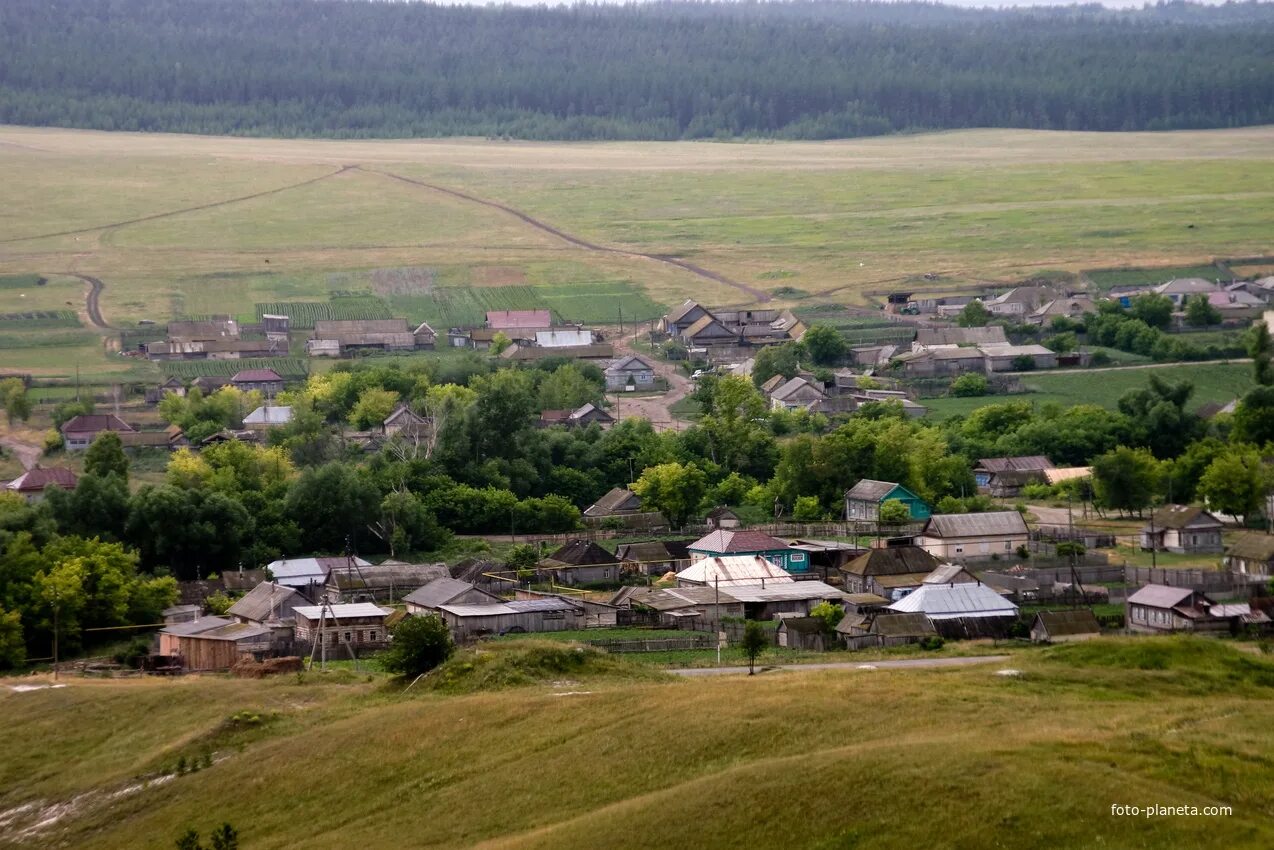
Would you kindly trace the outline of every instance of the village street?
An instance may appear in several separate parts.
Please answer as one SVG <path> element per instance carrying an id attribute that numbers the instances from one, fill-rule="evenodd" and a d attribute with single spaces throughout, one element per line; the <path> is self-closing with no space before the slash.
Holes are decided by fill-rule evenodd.
<path id="1" fill-rule="evenodd" d="M 641 417 L 649 419 L 657 431 L 684 430 L 690 423 L 675 418 L 670 411 L 671 406 L 694 390 L 694 384 L 673 364 L 657 359 L 647 350 L 641 350 L 636 343 L 636 338 L 645 334 L 643 330 L 630 335 L 616 338 L 613 343 L 617 359 L 627 355 L 638 355 L 653 366 L 656 373 L 668 382 L 670 390 L 659 396 L 635 397 L 623 394 L 612 394 L 607 397 L 613 403 L 612 414 L 618 420 L 630 417 Z"/>

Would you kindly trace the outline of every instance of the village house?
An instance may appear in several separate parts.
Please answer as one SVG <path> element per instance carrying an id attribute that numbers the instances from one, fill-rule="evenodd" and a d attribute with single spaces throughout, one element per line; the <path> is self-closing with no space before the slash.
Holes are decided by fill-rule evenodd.
<path id="1" fill-rule="evenodd" d="M 156 404 L 170 393 L 179 397 L 185 397 L 187 392 L 185 385 L 177 377 L 169 377 L 158 385 L 146 389 L 144 397 L 147 404 Z"/>
<path id="2" fill-rule="evenodd" d="M 975 581 L 945 584 L 926 583 L 887 607 L 892 611 L 905 614 L 922 613 L 931 620 L 939 634 L 945 638 L 1003 637 L 1017 618 L 1018 607 L 983 583 Z"/>
<path id="3" fill-rule="evenodd" d="M 948 348 L 952 346 L 970 346 L 974 347 L 983 345 L 1008 344 L 1003 326 L 997 325 L 989 326 L 964 328 L 960 327 L 918 328 L 912 346 L 913 351 L 920 352 L 932 348 Z"/>
<path id="4" fill-rule="evenodd" d="M 643 513 L 640 497 L 629 489 L 616 487 L 607 492 L 583 512 L 584 517 L 597 518 L 632 515 Z"/>
<path id="5" fill-rule="evenodd" d="M 677 338 L 681 336 L 684 331 L 709 314 L 708 310 L 693 300 L 687 300 L 677 308 L 663 317 L 659 324 L 659 329 L 670 337 Z"/>
<path id="6" fill-rule="evenodd" d="M 891 362 L 900 364 L 904 375 L 908 377 L 931 377 L 954 376 L 970 372 L 985 372 L 985 357 L 978 348 L 958 347 L 933 348 L 918 352 L 912 352 L 895 355 Z"/>
<path id="7" fill-rule="evenodd" d="M 689 566 L 679 571 L 676 576 L 678 586 L 698 586 L 727 587 L 735 585 L 767 584 L 787 584 L 795 581 L 791 574 L 768 559 L 759 555 L 717 556 L 694 559 Z"/>
<path id="8" fill-rule="evenodd" d="M 531 340 L 535 331 L 547 331 L 552 329 L 552 317 L 549 309 L 540 310 L 493 310 L 485 312 L 485 328 L 494 331 L 511 331 L 531 334 Z"/>
<path id="9" fill-rule="evenodd" d="M 59 467 L 43 467 L 38 465 L 1 486 L 5 491 L 19 495 L 29 504 L 35 504 L 43 500 L 47 490 L 51 488 L 69 490 L 74 490 L 79 480 L 72 470 Z"/>
<path id="10" fill-rule="evenodd" d="M 620 561 L 624 572 L 634 574 L 650 576 L 659 576 L 685 568 L 690 562 L 688 547 L 693 541 L 687 540 L 654 540 L 648 541 L 619 544 L 616 549 L 616 556 Z"/>
<path id="11" fill-rule="evenodd" d="M 880 506 L 887 501 L 895 500 L 904 504 L 908 509 L 910 519 L 916 521 L 928 519 L 932 513 L 930 507 L 919 497 L 908 489 L 897 483 L 863 479 L 845 493 L 846 517 L 848 521 L 878 522 Z"/>
<path id="12" fill-rule="evenodd" d="M 410 439 L 425 438 L 432 429 L 432 421 L 416 412 L 406 405 L 400 405 L 382 422 L 380 432 L 386 436 L 392 436 L 401 435 Z"/>
<path id="13" fill-rule="evenodd" d="M 1153 288 L 1154 293 L 1170 298 L 1175 306 L 1181 307 L 1186 298 L 1201 295 L 1206 296 L 1221 289 L 1217 283 L 1200 278 L 1181 278 L 1168 281 Z"/>
<path id="14" fill-rule="evenodd" d="M 975 484 L 981 492 L 990 492 L 996 474 L 1009 472 L 1018 473 L 1036 473 L 1040 477 L 1032 480 L 1045 481 L 1045 470 L 1054 469 L 1054 464 L 1045 456 L 1016 456 L 1014 457 L 982 458 L 977 461 L 973 469 Z"/>
<path id="15" fill-rule="evenodd" d="M 591 540 L 575 539 L 566 544 L 539 562 L 539 569 L 550 573 L 556 582 L 569 585 L 618 582 L 621 572 L 619 558 Z"/>
<path id="16" fill-rule="evenodd" d="M 191 389 L 197 389 L 205 396 L 210 394 L 225 386 L 229 385 L 229 377 L 222 375 L 206 375 L 197 377 L 191 381 Z"/>
<path id="17" fill-rule="evenodd" d="M 650 588 L 629 586 L 621 589 L 611 600 L 621 611 L 620 622 L 670 628 L 701 630 L 719 624 L 724 618 L 743 619 L 745 612 L 743 603 L 735 598 L 725 589 L 692 586 L 671 588 Z"/>
<path id="18" fill-rule="evenodd" d="M 1058 291 L 1048 286 L 1017 286 L 998 296 L 983 300 L 984 306 L 991 315 L 1020 319 L 1035 311 L 1043 304 L 1055 300 L 1059 295 Z"/>
<path id="19" fill-rule="evenodd" d="M 1127 598 L 1125 604 L 1126 613 L 1125 622 L 1129 631 L 1148 634 L 1182 631 L 1219 633 L 1229 628 L 1224 620 L 1215 617 L 1210 613 L 1215 603 L 1203 593 L 1187 588 L 1179 588 L 1150 584 L 1141 588 Z"/>
<path id="20" fill-rule="evenodd" d="M 136 430 L 112 414 L 80 414 L 65 422 L 60 429 L 67 452 L 85 450 L 99 434 L 107 432 L 126 433 Z"/>
<path id="21" fill-rule="evenodd" d="M 828 396 L 816 383 L 802 376 L 798 376 L 784 381 L 768 393 L 772 409 L 792 411 L 800 409 L 813 409 L 827 401 Z"/>
<path id="22" fill-rule="evenodd" d="M 266 369 L 252 369 L 239 371 L 230 380 L 231 385 L 243 392 L 259 391 L 268 399 L 273 398 L 283 391 L 284 380 L 274 369 Z"/>
<path id="23" fill-rule="evenodd" d="M 738 528 L 741 523 L 739 516 L 732 510 L 725 506 L 718 506 L 707 512 L 705 519 L 705 523 L 710 530 L 726 530 Z"/>
<path id="24" fill-rule="evenodd" d="M 982 513 L 938 515 L 931 517 L 916 539 L 916 544 L 943 561 L 960 561 L 996 557 L 1012 557 L 1015 551 L 1029 543 L 1029 529 L 1019 511 L 998 511 Z"/>
<path id="25" fill-rule="evenodd" d="M 873 548 L 850 561 L 840 569 L 843 583 L 848 593 L 867 593 L 876 594 L 889 600 L 900 597 L 906 592 L 918 587 L 940 564 L 939 560 L 923 549 L 915 546 Z"/>
<path id="26" fill-rule="evenodd" d="M 1076 295 L 1067 297 L 1055 299 L 1044 304 L 1027 316 L 1025 322 L 1032 325 L 1049 326 L 1056 318 L 1064 318 L 1076 322 L 1082 322 L 1086 316 L 1097 314 L 1097 306 L 1088 295 Z"/>
<path id="27" fill-rule="evenodd" d="M 1258 532 L 1245 532 L 1226 548 L 1223 560 L 1224 566 L 1231 572 L 1242 575 L 1267 577 L 1274 574 L 1274 535 Z"/>
<path id="28" fill-rule="evenodd" d="M 1200 507 L 1181 505 L 1167 505 L 1153 512 L 1150 521 L 1141 531 L 1141 549 L 1148 550 L 1166 551 L 1182 554 L 1218 554 L 1222 552 L 1222 523 L 1217 517 Z"/>
<path id="29" fill-rule="evenodd" d="M 303 645 L 326 645 L 328 650 L 348 648 L 356 652 L 361 649 L 371 649 L 383 647 L 389 640 L 387 620 L 394 611 L 369 603 L 299 606 L 293 609 L 296 642 Z"/>
<path id="30" fill-rule="evenodd" d="M 306 344 L 308 352 L 312 355 L 331 354 L 333 346 L 340 357 L 359 350 L 384 351 L 406 351 L 433 346 L 436 334 L 426 324 L 418 327 L 419 335 L 409 327 L 406 318 L 387 319 L 339 320 L 316 320 L 314 330 Z"/>
<path id="31" fill-rule="evenodd" d="M 221 572 L 221 581 L 223 589 L 226 593 L 237 595 L 247 593 L 263 582 L 269 581 L 266 569 L 246 569 L 240 564 L 237 569 L 232 569 Z"/>
<path id="32" fill-rule="evenodd" d="M 414 564 L 393 560 L 388 560 L 378 565 L 364 566 L 343 564 L 329 569 L 326 587 L 329 599 L 334 602 L 380 602 L 392 604 L 414 589 L 434 580 L 449 576 L 448 568 L 444 563 Z"/>
<path id="33" fill-rule="evenodd" d="M 533 344 L 515 343 L 502 350 L 499 355 L 500 359 L 515 363 L 564 358 L 579 360 L 611 360 L 614 356 L 614 348 L 609 342 L 577 346 L 550 348 L 539 347 Z"/>
<path id="34" fill-rule="evenodd" d="M 1018 345 L 981 346 L 978 350 L 983 354 L 986 373 L 1029 370 L 1052 369 L 1058 367 L 1058 357 L 1057 353 L 1041 345 L 1036 344 Z"/>
<path id="35" fill-rule="evenodd" d="M 440 615 L 440 608 L 445 605 L 478 605 L 504 602 L 500 597 L 481 589 L 470 583 L 446 576 L 434 579 L 403 597 L 406 612 L 411 615 Z"/>
<path id="36" fill-rule="evenodd" d="M 312 602 L 317 602 L 322 590 L 326 586 L 329 574 L 333 569 L 346 570 L 351 561 L 342 555 L 335 557 L 307 557 L 276 560 L 267 565 L 267 570 L 272 580 L 281 585 L 295 589 Z M 352 563 L 359 567 L 371 567 L 371 563 L 355 556 Z"/>
<path id="37" fill-rule="evenodd" d="M 287 343 L 265 339 L 244 340 L 236 338 L 213 340 L 171 340 L 151 342 L 145 345 L 145 351 L 148 359 L 161 361 L 184 360 L 234 360 L 278 356 L 287 354 Z"/>
<path id="38" fill-rule="evenodd" d="M 559 597 L 544 597 L 486 604 L 443 604 L 437 609 L 457 643 L 464 643 L 479 637 L 512 633 L 536 633 L 582 629 L 586 622 L 583 606 L 575 601 Z"/>
<path id="39" fill-rule="evenodd" d="M 190 672 L 214 672 L 228 670 L 246 655 L 255 657 L 269 653 L 273 647 L 274 633 L 271 628 L 251 623 L 244 623 L 221 617 L 206 617 L 191 621 L 167 625 L 159 631 L 159 655 L 180 657 L 182 668 Z"/>
<path id="40" fill-rule="evenodd" d="M 568 348 L 592 345 L 595 341 L 595 333 L 590 329 L 575 327 L 562 328 L 561 327 L 548 330 L 534 331 L 533 344 L 543 348 Z"/>
<path id="41" fill-rule="evenodd" d="M 1100 636 L 1100 626 L 1090 608 L 1080 608 L 1075 610 L 1059 611 L 1046 611 L 1037 613 L 1032 623 L 1030 635 L 1032 641 L 1038 643 L 1056 643 L 1080 641 Z"/>
<path id="42" fill-rule="evenodd" d="M 605 384 L 608 391 L 643 390 L 650 389 L 654 386 L 656 373 L 653 365 L 645 359 L 637 355 L 627 355 L 608 364 L 604 371 Z"/>
<path id="43" fill-rule="evenodd" d="M 243 418 L 244 429 L 255 432 L 263 432 L 271 428 L 284 426 L 291 423 L 293 416 L 293 408 L 287 405 L 279 406 L 273 406 L 268 404 L 257 408 Z"/>
<path id="44" fill-rule="evenodd" d="M 781 541 L 762 532 L 748 529 L 715 530 L 694 542 L 689 548 L 692 560 L 725 555 L 758 555 L 776 564 L 791 573 L 803 573 L 809 571 L 809 560 L 806 552 L 792 549 Z"/>
<path id="45" fill-rule="evenodd" d="M 138 430 L 119 433 L 121 444 L 125 450 L 133 449 L 154 448 L 172 451 L 189 446 L 190 442 L 180 427 L 176 425 L 171 425 L 161 430 Z"/>
<path id="46" fill-rule="evenodd" d="M 858 650 L 915 644 L 926 638 L 936 637 L 937 631 L 927 616 L 922 613 L 901 614 L 888 611 L 880 611 L 867 614 L 847 613 L 837 625 L 835 631 L 847 649 Z"/>
<path id="47" fill-rule="evenodd" d="M 767 581 L 763 583 L 722 585 L 721 593 L 728 592 L 730 596 L 743 604 L 745 618 L 756 620 L 771 620 L 783 615 L 793 615 L 806 616 L 818 604 L 825 602 L 840 606 L 845 596 L 842 591 L 821 581 L 812 580 L 781 582 Z"/>
<path id="48" fill-rule="evenodd" d="M 226 615 L 242 623 L 266 624 L 292 619 L 295 607 L 310 605 L 308 601 L 292 588 L 270 581 L 266 581 L 259 584 L 239 599 L 226 611 Z"/>

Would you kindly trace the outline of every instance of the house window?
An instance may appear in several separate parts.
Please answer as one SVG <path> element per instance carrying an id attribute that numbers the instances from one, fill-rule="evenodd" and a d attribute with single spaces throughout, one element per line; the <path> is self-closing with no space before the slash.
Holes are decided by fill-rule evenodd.
<path id="1" fill-rule="evenodd" d="M 610 569 L 606 567 L 603 571 L 603 578 L 609 578 L 610 576 Z"/>
<path id="2" fill-rule="evenodd" d="M 795 563 L 798 562 L 803 562 L 805 559 L 805 554 L 802 552 L 793 552 L 789 553 L 790 561 Z"/>
<path id="3" fill-rule="evenodd" d="M 373 629 L 368 632 L 368 638 L 369 642 L 375 642 L 378 640 L 377 631 Z"/>
<path id="4" fill-rule="evenodd" d="M 344 641 L 348 643 L 351 642 L 352 636 L 352 632 L 344 632 Z"/>
<path id="5" fill-rule="evenodd" d="M 956 546 L 954 551 L 958 554 L 960 554 L 964 551 L 962 546 Z"/>
<path id="6" fill-rule="evenodd" d="M 1004 550 L 1007 552 L 1012 551 L 1012 541 L 1005 541 L 1004 546 Z"/>

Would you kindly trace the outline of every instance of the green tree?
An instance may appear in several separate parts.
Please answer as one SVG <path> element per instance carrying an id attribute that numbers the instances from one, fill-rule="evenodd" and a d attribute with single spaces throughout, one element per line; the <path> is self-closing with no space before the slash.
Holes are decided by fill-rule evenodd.
<path id="1" fill-rule="evenodd" d="M 975 299 L 967 304 L 957 316 L 957 324 L 961 327 L 985 327 L 992 316 L 981 300 Z"/>
<path id="2" fill-rule="evenodd" d="M 301 530 L 306 548 L 324 551 L 342 551 L 347 537 L 356 546 L 371 533 L 368 529 L 380 517 L 381 497 L 377 489 L 359 469 L 340 463 L 331 463 L 305 472 L 289 488 L 286 499 L 287 512 Z"/>
<path id="3" fill-rule="evenodd" d="M 0 669 L 12 669 L 22 666 L 26 659 L 26 653 L 21 616 L 17 611 L 6 611 L 0 607 Z"/>
<path id="4" fill-rule="evenodd" d="M 112 431 L 107 431 L 99 434 L 93 441 L 85 453 L 84 468 L 85 474 L 103 477 L 110 475 L 117 475 L 126 480 L 129 469 L 129 461 L 124 452 L 121 439 L 118 434 Z"/>
<path id="5" fill-rule="evenodd" d="M 534 544 L 514 544 L 507 553 L 504 560 L 504 566 L 508 569 L 516 571 L 520 574 L 527 570 L 533 569 L 540 560 L 539 550 Z"/>
<path id="6" fill-rule="evenodd" d="M 32 411 L 32 406 L 24 382 L 17 378 L 8 378 L 0 381 L 0 407 L 4 408 L 10 426 L 16 421 L 27 421 Z"/>
<path id="7" fill-rule="evenodd" d="M 802 344 L 815 364 L 827 366 L 838 365 L 844 357 L 847 347 L 844 336 L 834 327 L 822 324 L 812 324 L 800 340 Z"/>
<path id="8" fill-rule="evenodd" d="M 1274 384 L 1274 368 L 1271 364 L 1274 356 L 1274 345 L 1267 322 L 1261 320 L 1254 323 L 1248 337 L 1248 351 L 1253 360 L 1255 381 L 1260 385 L 1267 386 Z"/>
<path id="9" fill-rule="evenodd" d="M 449 630 L 441 618 L 435 615 L 423 616 L 407 616 L 393 628 L 390 648 L 382 657 L 382 666 L 390 672 L 405 677 L 416 677 L 428 672 L 447 660 L 455 650 Z"/>
<path id="10" fill-rule="evenodd" d="M 1160 482 L 1160 464 L 1148 450 L 1120 447 L 1097 458 L 1092 463 L 1095 502 L 1102 507 L 1115 509 L 1122 513 L 1140 513 L 1152 503 L 1158 491 Z"/>
<path id="11" fill-rule="evenodd" d="M 786 378 L 794 378 L 799 370 L 799 348 L 796 343 L 788 342 L 779 345 L 767 346 L 756 353 L 752 373 L 752 381 L 758 388 L 775 375 L 782 375 Z"/>
<path id="12" fill-rule="evenodd" d="M 1075 333 L 1069 331 L 1054 335 L 1044 342 L 1044 345 L 1051 350 L 1060 354 L 1075 351 L 1078 346 L 1078 340 Z"/>
<path id="13" fill-rule="evenodd" d="M 1260 385 L 1249 391 L 1238 405 L 1232 418 L 1232 438 L 1237 441 L 1257 445 L 1264 445 L 1274 441 L 1274 386 Z"/>
<path id="14" fill-rule="evenodd" d="M 817 522 L 823 515 L 823 511 L 817 496 L 800 496 L 795 501 L 792 517 L 795 522 Z"/>
<path id="15" fill-rule="evenodd" d="M 685 465 L 674 462 L 656 465 L 643 471 L 637 482 L 632 485 L 632 489 L 641 499 L 643 507 L 660 512 L 666 517 L 674 528 L 680 528 L 697 510 L 707 491 L 707 476 L 693 463 Z"/>
<path id="16" fill-rule="evenodd" d="M 435 516 L 415 494 L 408 491 L 393 491 L 381 500 L 379 520 L 372 525 L 372 530 L 388 547 L 392 558 L 405 551 L 429 551 L 441 548 L 450 538 L 450 533 L 439 524 Z"/>
<path id="17" fill-rule="evenodd" d="M 1201 293 L 1186 300 L 1185 319 L 1188 324 L 1195 327 L 1203 327 L 1220 324 L 1223 319 L 1218 309 L 1211 304 L 1207 295 Z"/>
<path id="18" fill-rule="evenodd" d="M 1202 474 L 1198 484 L 1197 491 L 1211 509 L 1245 520 L 1247 516 L 1261 510 L 1271 482 L 1260 454 L 1256 449 L 1244 446 L 1235 446 L 1216 457 Z"/>
<path id="19" fill-rule="evenodd" d="M 492 337 L 490 344 L 490 349 L 493 354 L 499 354 L 511 344 L 512 340 L 502 331 L 497 331 Z"/>
<path id="20" fill-rule="evenodd" d="M 970 372 L 957 377 L 951 384 L 952 394 L 957 397 L 978 397 L 986 395 L 988 390 L 988 381 L 984 375 Z"/>
<path id="21" fill-rule="evenodd" d="M 61 534 L 117 540 L 123 538 L 129 515 L 129 496 L 127 484 L 118 476 L 83 475 L 74 490 L 52 489 L 46 493 L 45 500 Z"/>
<path id="22" fill-rule="evenodd" d="M 575 409 L 587 403 L 602 404 L 602 385 L 589 380 L 579 368 L 573 364 L 567 364 L 559 367 L 542 379 L 538 393 L 539 407 L 545 410 Z"/>
<path id="23" fill-rule="evenodd" d="M 1174 308 L 1172 300 L 1167 296 L 1155 293 L 1147 293 L 1134 297 L 1131 301 L 1129 312 L 1131 316 L 1143 322 L 1151 328 L 1166 329 L 1171 323 L 1171 318 Z"/>
<path id="24" fill-rule="evenodd" d="M 349 422 L 356 430 L 369 430 L 380 426 L 398 405 L 399 393 L 378 387 L 370 387 L 362 392 L 349 414 Z"/>
<path id="25" fill-rule="evenodd" d="M 821 621 L 824 633 L 829 635 L 834 633 L 836 627 L 845 616 L 844 608 L 825 600 L 810 608 L 810 616 Z"/>
<path id="26" fill-rule="evenodd" d="M 745 626 L 742 642 L 742 647 L 748 660 L 749 670 L 749 675 L 755 675 L 755 662 L 760 655 L 770 644 L 770 636 L 760 622 L 753 620 L 748 620 Z"/>
<path id="27" fill-rule="evenodd" d="M 888 499 L 879 506 L 879 523 L 884 526 L 893 527 L 904 525 L 911 520 L 909 507 L 899 499 Z"/>

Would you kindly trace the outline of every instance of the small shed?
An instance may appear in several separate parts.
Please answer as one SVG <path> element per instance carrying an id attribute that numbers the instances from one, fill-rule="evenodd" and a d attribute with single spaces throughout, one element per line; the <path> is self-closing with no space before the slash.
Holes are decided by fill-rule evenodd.
<path id="1" fill-rule="evenodd" d="M 1079 641 L 1101 636 L 1100 626 L 1091 609 L 1082 608 L 1068 611 L 1046 611 L 1037 613 L 1032 623 L 1030 635 L 1032 641 L 1038 643 L 1057 643 Z"/>
<path id="2" fill-rule="evenodd" d="M 439 612 L 451 631 L 455 641 L 461 643 L 483 636 L 512 633 L 536 633 L 582 629 L 586 618 L 581 604 L 559 597 L 544 598 L 485 604 L 447 604 L 439 607 Z"/>
<path id="3" fill-rule="evenodd" d="M 420 615 L 438 614 L 442 605 L 476 605 L 503 602 L 500 597 L 479 588 L 470 583 L 447 576 L 434 579 L 403 597 L 407 614 Z"/>
<path id="4" fill-rule="evenodd" d="M 930 619 L 924 613 L 896 613 L 888 611 L 881 611 L 864 615 L 847 614 L 837 626 L 835 630 L 847 648 L 853 650 L 897 646 L 917 643 L 926 638 L 936 636 L 938 632 Z"/>
<path id="5" fill-rule="evenodd" d="M 349 602 L 395 602 L 416 588 L 440 578 L 449 578 L 449 571 L 445 563 L 421 564 L 411 564 L 399 561 L 386 561 L 379 565 L 365 566 L 338 566 L 330 569 L 326 587 L 332 601 Z"/>
<path id="6" fill-rule="evenodd" d="M 823 651 L 827 648 L 827 636 L 824 630 L 825 622 L 817 617 L 800 616 L 782 618 L 777 629 L 777 645 L 784 648 Z"/>
<path id="7" fill-rule="evenodd" d="M 725 506 L 718 506 L 709 511 L 705 518 L 706 524 L 710 530 L 726 530 L 738 528 L 741 523 L 739 516 L 732 510 Z"/>

